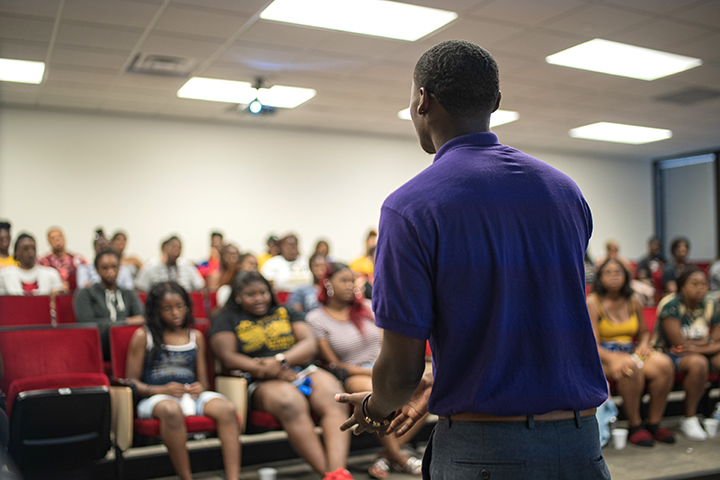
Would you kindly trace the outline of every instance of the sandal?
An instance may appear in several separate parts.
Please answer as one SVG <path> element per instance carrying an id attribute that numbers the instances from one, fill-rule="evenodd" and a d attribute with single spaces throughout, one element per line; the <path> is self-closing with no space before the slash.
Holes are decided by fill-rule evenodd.
<path id="1" fill-rule="evenodd" d="M 383 479 L 387 478 L 390 472 L 390 463 L 386 458 L 382 457 L 378 457 L 372 465 L 368 470 L 369 475 L 376 479 Z"/>
<path id="2" fill-rule="evenodd" d="M 416 457 L 410 456 L 403 466 L 396 463 L 392 465 L 394 471 L 411 475 L 419 477 L 422 476 L 422 460 Z"/>

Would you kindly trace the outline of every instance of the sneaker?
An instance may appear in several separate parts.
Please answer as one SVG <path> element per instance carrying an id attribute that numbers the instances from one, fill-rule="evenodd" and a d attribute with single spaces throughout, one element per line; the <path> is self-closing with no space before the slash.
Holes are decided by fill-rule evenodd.
<path id="1" fill-rule="evenodd" d="M 674 444 L 676 440 L 673 432 L 668 429 L 664 427 L 659 427 L 654 434 L 654 438 L 658 441 L 664 443 L 670 444 Z"/>
<path id="2" fill-rule="evenodd" d="M 352 476 L 348 470 L 340 468 L 332 472 L 327 472 L 322 480 L 354 480 Z"/>
<path id="3" fill-rule="evenodd" d="M 643 428 L 638 428 L 635 432 L 629 435 L 628 441 L 633 444 L 640 446 L 647 447 L 651 447 L 655 445 L 655 440 L 652 434 L 647 430 Z"/>
<path id="4" fill-rule="evenodd" d="M 684 435 L 688 437 L 690 440 L 699 441 L 703 441 L 707 439 L 707 433 L 703 429 L 696 415 L 692 417 L 683 417 L 680 421 L 680 427 Z"/>

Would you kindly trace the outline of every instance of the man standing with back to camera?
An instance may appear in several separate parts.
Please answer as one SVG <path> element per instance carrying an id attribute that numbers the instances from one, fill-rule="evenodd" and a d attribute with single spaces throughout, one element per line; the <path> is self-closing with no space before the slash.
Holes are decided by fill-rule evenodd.
<path id="1" fill-rule="evenodd" d="M 607 398 L 608 392 L 585 303 L 583 256 L 593 229 L 590 211 L 578 187 L 570 178 L 539 160 L 500 143 L 489 129 L 489 117 L 500 105 L 498 66 L 488 52 L 473 43 L 454 39 L 437 45 L 424 53 L 415 66 L 410 106 L 413 123 L 423 151 L 436 155 L 431 165 L 389 196 L 382 207 L 377 248 L 373 306 L 377 325 L 385 329 L 381 353 L 373 369 L 373 394 L 338 395 L 337 400 L 354 404 L 355 411 L 342 427 L 359 431 L 404 433 L 427 410 L 440 416 L 423 458 L 423 479 L 610 479 L 600 448 L 595 409 Z M 429 338 L 433 354 L 434 382 L 423 375 L 425 342 Z"/>

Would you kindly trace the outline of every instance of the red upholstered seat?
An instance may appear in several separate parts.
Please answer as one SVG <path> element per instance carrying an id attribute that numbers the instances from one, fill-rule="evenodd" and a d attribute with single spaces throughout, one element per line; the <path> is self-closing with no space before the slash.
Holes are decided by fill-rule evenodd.
<path id="1" fill-rule="evenodd" d="M 10 417 L 12 409 L 13 403 L 19 394 L 29 391 L 68 388 L 77 388 L 101 386 L 105 386 L 109 387 L 109 382 L 106 375 L 99 373 L 64 373 L 66 374 L 45 375 L 14 380 L 10 385 L 7 395 L 7 413 Z"/>
<path id="2" fill-rule="evenodd" d="M 290 292 L 284 291 L 277 291 L 276 294 L 277 300 L 281 305 L 285 305 L 290 296 Z"/>
<path id="3" fill-rule="evenodd" d="M 110 330 L 111 362 L 114 377 L 126 379 L 126 369 L 127 355 L 131 338 L 133 334 L 140 325 L 113 325 Z M 187 433 L 212 432 L 216 431 L 216 424 L 211 418 L 204 416 L 191 416 L 185 418 Z M 160 422 L 155 419 L 143 419 L 135 418 L 133 422 L 133 429 L 136 434 L 143 436 L 151 436 L 156 437 L 160 435 Z M 206 318 L 195 319 L 195 327 L 205 338 L 210 325 Z M 212 368 L 213 362 L 208 350 L 208 376 L 212 388 L 214 377 Z M 238 424 L 241 424 L 241 419 L 238 414 Z"/>
<path id="4" fill-rule="evenodd" d="M 73 304 L 73 295 L 58 295 L 55 300 L 56 322 L 59 324 L 76 324 L 76 319 Z"/>
<path id="5" fill-rule="evenodd" d="M 203 293 L 200 291 L 196 291 L 188 293 L 192 301 L 193 305 L 193 317 L 197 319 L 198 318 L 206 318 L 207 316 L 205 304 L 205 299 Z"/>
<path id="6" fill-rule="evenodd" d="M 50 296 L 0 296 L 0 326 L 27 325 L 51 325 Z"/>
<path id="7" fill-rule="evenodd" d="M 0 327 L 0 350 L 3 356 L 4 374 L 0 383 L 0 388 L 7 393 L 7 410 L 10 420 L 10 440 L 8 448 L 16 462 L 29 468 L 54 468 L 61 465 L 68 466 L 80 465 L 102 459 L 111 446 L 110 437 L 111 407 L 108 378 L 104 375 L 100 339 L 97 327 L 59 326 L 32 326 L 28 327 Z"/>

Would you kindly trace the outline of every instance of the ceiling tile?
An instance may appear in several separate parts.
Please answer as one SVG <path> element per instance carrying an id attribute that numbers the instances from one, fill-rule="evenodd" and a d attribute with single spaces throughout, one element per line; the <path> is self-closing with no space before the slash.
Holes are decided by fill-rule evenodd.
<path id="1" fill-rule="evenodd" d="M 141 101 L 137 101 L 122 99 L 110 99 L 102 102 L 99 107 L 99 110 L 106 112 L 120 112 L 148 114 L 153 114 L 158 112 L 162 105 L 160 104 Z"/>
<path id="2" fill-rule="evenodd" d="M 53 20 L 43 20 L 8 16 L 4 15 L 0 17 L 0 38 L 4 39 L 27 40 L 45 42 L 49 42 L 53 28 Z"/>
<path id="3" fill-rule="evenodd" d="M 180 77 L 160 75 L 156 75 L 128 72 L 126 72 L 121 75 L 116 76 L 114 80 L 114 85 L 138 88 L 142 88 L 175 92 L 188 80 L 188 77 Z"/>
<path id="4" fill-rule="evenodd" d="M 67 95 L 60 95 L 44 94 L 39 97 L 38 102 L 40 106 L 49 107 L 59 107 L 71 109 L 95 109 L 102 103 L 102 98 L 75 97 Z"/>
<path id="5" fill-rule="evenodd" d="M 191 5 L 215 9 L 220 9 L 253 14 L 259 12 L 272 2 L 269 0 L 174 0 L 173 4 L 182 5 Z"/>
<path id="6" fill-rule="evenodd" d="M 590 37 L 582 37 L 569 34 L 559 33 L 551 33 L 536 30 L 527 32 L 516 38 L 503 42 L 498 43 L 493 47 L 504 52 L 516 54 L 543 60 L 547 56 L 576 45 L 590 39 Z"/>
<path id="7" fill-rule="evenodd" d="M 0 12 L 22 14 L 47 17 L 55 17 L 61 0 L 0 0 Z"/>
<path id="8" fill-rule="evenodd" d="M 635 13 L 611 5 L 595 4 L 589 4 L 582 9 L 574 11 L 568 15 L 548 21 L 543 25 L 554 30 L 595 37 L 604 37 L 611 33 L 640 23 L 654 20 L 653 16 Z"/>
<path id="9" fill-rule="evenodd" d="M 63 16 L 64 19 L 76 20 L 96 23 L 146 28 L 158 10 L 158 6 L 149 4 L 122 0 L 66 0 Z"/>
<path id="10" fill-rule="evenodd" d="M 301 50 L 297 49 L 285 48 L 239 41 L 225 52 L 220 59 L 220 60 L 263 71 L 274 71 L 288 69 L 292 69 L 297 60 Z"/>
<path id="11" fill-rule="evenodd" d="M 333 32 L 328 30 L 288 24 L 287 23 L 259 20 L 240 38 L 240 42 L 254 42 L 269 45 L 288 47 L 293 49 L 312 48 L 319 42 L 332 36 Z"/>
<path id="12" fill-rule="evenodd" d="M 326 36 L 317 42 L 313 44 L 313 50 L 318 51 L 331 52 L 367 58 L 371 58 L 376 56 L 381 52 L 401 46 L 404 42 L 396 40 L 344 32 L 329 32 Z"/>
<path id="13" fill-rule="evenodd" d="M 689 41 L 673 45 L 672 49 L 674 53 L 690 56 L 702 59 L 705 64 L 709 62 L 720 62 L 720 33 L 711 33 Z"/>
<path id="14" fill-rule="evenodd" d="M 606 39 L 643 47 L 656 49 L 663 48 L 672 53 L 672 47 L 675 43 L 687 41 L 706 35 L 709 31 L 708 29 L 700 26 L 695 26 L 669 20 L 658 20 L 648 24 L 632 27 L 624 32 L 610 35 Z"/>
<path id="15" fill-rule="evenodd" d="M 64 68 L 54 67 L 48 68 L 48 75 L 47 80 L 51 82 L 58 81 L 64 82 L 87 83 L 99 85 L 109 85 L 117 78 L 116 75 L 104 73 L 96 73 L 79 71 L 72 69 L 69 70 Z"/>
<path id="16" fill-rule="evenodd" d="M 44 61 L 47 53 L 47 46 L 41 42 L 33 43 L 30 42 L 26 43 L 4 40 L 0 42 L 0 57 L 13 59 L 35 61 Z"/>
<path id="17" fill-rule="evenodd" d="M 194 58 L 200 62 L 214 53 L 222 45 L 222 41 L 214 42 L 195 40 L 163 35 L 154 33 L 149 36 L 140 49 L 141 53 L 152 54 L 158 54 L 174 56 Z"/>
<path id="18" fill-rule="evenodd" d="M 204 11 L 194 8 L 181 8 L 171 6 L 165 10 L 156 26 L 156 30 L 161 31 L 166 31 L 205 36 L 226 38 L 231 36 L 250 18 L 250 14 L 243 14 L 228 12 L 223 14 Z"/>
<path id="19" fill-rule="evenodd" d="M 133 49 L 141 36 L 142 30 L 138 29 L 135 31 L 122 30 L 109 27 L 90 27 L 88 26 L 69 24 L 65 22 L 60 25 L 58 33 L 57 41 L 57 45 L 85 46 L 89 46 L 129 51 Z"/>
<path id="20" fill-rule="evenodd" d="M 609 3 L 615 4 L 615 5 L 639 10 L 643 10 L 653 15 L 666 14 L 685 6 L 697 2 L 697 0 L 605 0 Z"/>
<path id="21" fill-rule="evenodd" d="M 537 25 L 548 20 L 553 17 L 567 12 L 585 3 L 583 0 L 555 0 L 551 2 L 532 0 L 497 0 L 487 5 L 482 7 L 474 12 L 474 14 L 484 17 L 529 25 Z"/>
<path id="22" fill-rule="evenodd" d="M 673 12 L 673 16 L 679 18 L 711 26 L 716 28 L 720 26 L 720 3 L 716 0 L 706 0 L 705 3 L 697 4 Z"/>
<path id="23" fill-rule="evenodd" d="M 127 55 L 110 54 L 85 51 L 68 47 L 63 47 L 59 46 L 54 49 L 51 64 L 58 64 L 97 67 L 113 69 L 121 69 L 124 65 L 127 59 Z"/>

